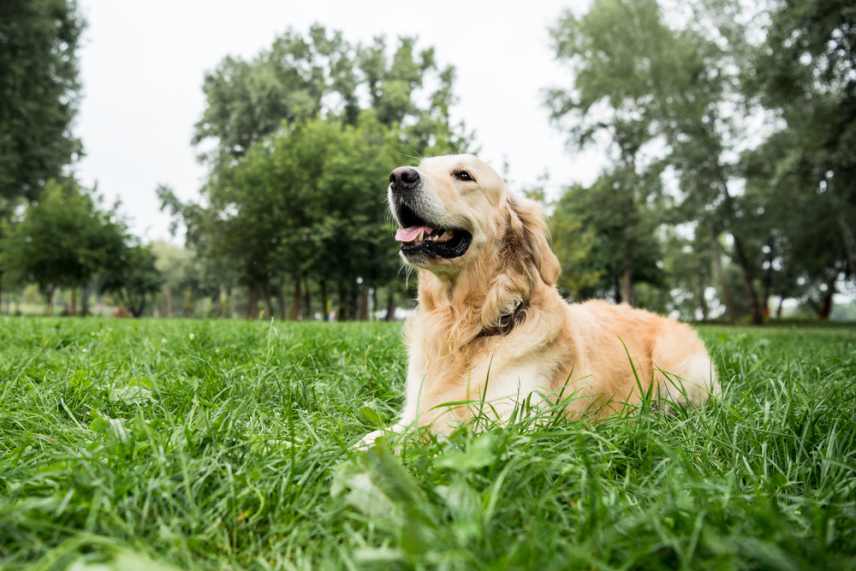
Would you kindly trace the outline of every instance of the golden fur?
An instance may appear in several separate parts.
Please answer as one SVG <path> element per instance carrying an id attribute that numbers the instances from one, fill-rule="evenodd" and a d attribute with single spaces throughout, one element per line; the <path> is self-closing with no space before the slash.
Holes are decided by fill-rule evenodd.
<path id="1" fill-rule="evenodd" d="M 474 406 L 442 406 L 449 402 L 476 401 L 484 394 L 498 416 L 507 417 L 517 404 L 529 395 L 536 402 L 554 399 L 560 393 L 573 396 L 566 410 L 570 416 L 591 415 L 599 418 L 641 401 L 638 378 L 645 391 L 654 382 L 654 393 L 688 404 L 699 404 L 719 389 L 715 371 L 703 343 L 689 326 L 645 311 L 599 301 L 568 305 L 555 288 L 561 268 L 549 246 L 546 226 L 538 204 L 509 194 L 502 179 L 488 166 L 471 155 L 426 158 L 417 168 L 423 182 L 419 191 L 448 224 L 471 231 L 472 242 L 465 255 L 457 258 L 420 260 L 414 263 L 418 272 L 418 308 L 406 322 L 405 333 L 409 356 L 406 402 L 401 420 L 391 430 L 400 430 L 413 425 L 430 426 L 436 433 L 447 433 L 471 416 Z M 506 335 L 479 335 L 495 327 L 522 302 L 526 303 L 525 318 Z M 475 181 L 460 182 L 452 175 L 462 168 L 473 174 Z M 381 433 L 376 431 L 362 441 L 367 445 Z M 628 353 L 636 370 L 634 375 Z"/>

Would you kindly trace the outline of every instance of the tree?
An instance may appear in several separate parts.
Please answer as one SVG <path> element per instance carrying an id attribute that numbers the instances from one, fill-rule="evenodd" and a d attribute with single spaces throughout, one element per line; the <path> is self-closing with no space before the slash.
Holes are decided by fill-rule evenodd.
<path id="1" fill-rule="evenodd" d="M 147 304 L 153 295 L 160 291 L 164 279 L 156 267 L 156 258 L 151 247 L 138 244 L 133 244 L 123 248 L 119 256 L 115 258 L 107 260 L 105 267 L 101 269 L 100 289 L 102 293 L 109 293 L 137 319 L 144 314 Z"/>
<path id="2" fill-rule="evenodd" d="M 710 246 L 709 232 L 704 228 L 697 225 L 691 235 L 679 232 L 673 226 L 667 229 L 661 245 L 662 251 L 662 264 L 664 281 L 670 286 L 664 289 L 670 298 L 665 305 L 668 311 L 676 310 L 684 317 L 691 320 L 698 319 L 707 320 L 711 318 L 715 309 L 709 304 L 707 292 L 714 282 L 712 257 L 715 251 Z"/>
<path id="3" fill-rule="evenodd" d="M 617 300 L 635 304 L 635 282 L 659 280 L 652 264 L 656 257 L 657 248 L 652 233 L 659 223 L 657 212 L 662 208 L 661 162 L 648 158 L 645 147 L 654 137 L 656 116 L 647 106 L 650 90 L 640 71 L 634 68 L 640 52 L 660 49 L 666 37 L 655 2 L 627 3 L 617 0 L 603 0 L 594 4 L 588 14 L 579 20 L 568 10 L 551 32 L 557 58 L 571 68 L 574 78 L 571 88 L 555 88 L 548 91 L 546 99 L 554 123 L 567 131 L 569 143 L 580 147 L 604 139 L 608 142 L 612 167 L 589 189 L 577 188 L 562 207 L 577 210 L 586 229 L 595 228 L 593 253 L 602 252 L 597 271 L 607 280 Z M 623 37 L 621 42 L 613 41 L 616 33 Z M 648 67 L 658 64 L 646 60 Z"/>
<path id="4" fill-rule="evenodd" d="M 584 213 L 578 212 L 573 203 L 575 196 L 584 191 L 581 187 L 571 187 L 563 193 L 548 220 L 553 251 L 556 255 L 563 270 L 559 278 L 558 287 L 563 296 L 575 299 L 591 297 L 598 287 L 606 279 L 604 275 L 606 268 L 594 260 L 593 253 L 596 238 L 595 229 L 587 225 Z"/>
<path id="5" fill-rule="evenodd" d="M 37 199 L 47 179 L 60 176 L 63 170 L 81 151 L 81 144 L 72 134 L 72 121 L 77 111 L 79 98 L 78 47 L 84 24 L 75 0 L 4 0 L 0 5 L 0 216 L 15 198 Z"/>
<path id="6" fill-rule="evenodd" d="M 9 235 L 2 241 L 2 263 L 18 282 L 36 282 L 50 309 L 54 293 L 57 288 L 72 288 L 71 314 L 76 313 L 76 289 L 86 285 L 100 269 L 110 265 L 113 257 L 120 255 L 127 237 L 125 226 L 116 219 L 115 209 L 109 210 L 103 207 L 101 197 L 95 191 L 81 188 L 72 180 L 49 181 L 38 201 L 27 208 L 22 217 L 12 225 Z"/>
<path id="7" fill-rule="evenodd" d="M 394 279 L 398 264 L 387 216 L 383 186 L 395 154 L 402 149 L 401 132 L 380 124 L 371 112 L 366 112 L 353 127 L 335 119 L 318 119 L 284 128 L 252 149 L 232 167 L 220 170 L 220 176 L 209 184 L 207 195 L 209 202 L 203 224 L 216 219 L 216 236 L 211 235 L 208 242 L 214 255 L 234 260 L 241 284 L 250 292 L 248 316 L 254 315 L 256 299 L 264 300 L 268 313 L 272 313 L 272 293 L 281 275 L 287 272 L 293 284 L 292 319 L 299 316 L 309 278 L 319 283 L 323 306 L 327 305 L 328 286 L 337 286 L 340 316 L 356 317 L 358 306 L 368 308 L 359 298 L 371 288 L 381 287 Z"/>
<path id="8" fill-rule="evenodd" d="M 603 175 L 589 187 L 577 186 L 567 189 L 557 203 L 551 218 L 551 232 L 558 255 L 571 277 L 560 283 L 560 287 L 566 287 L 574 296 L 584 298 L 612 293 L 616 302 L 635 303 L 633 283 L 646 283 L 658 286 L 663 285 L 661 271 L 657 264 L 661 255 L 655 232 L 659 222 L 654 212 L 641 203 L 634 202 L 634 193 L 626 188 L 627 184 L 639 184 L 619 171 Z"/>
<path id="9" fill-rule="evenodd" d="M 194 145 L 213 144 L 214 148 L 200 156 L 212 165 L 239 158 L 248 152 L 252 145 L 280 128 L 283 122 L 298 123 L 319 115 L 329 95 L 337 94 L 337 111 L 352 121 L 357 115 L 356 88 L 353 61 L 353 49 L 338 31 L 331 32 L 319 25 L 314 25 L 305 36 L 290 29 L 275 39 L 271 46 L 250 60 L 228 57 L 204 78 L 203 87 L 206 103 L 202 116 L 196 124 L 193 139 Z"/>
<path id="10" fill-rule="evenodd" d="M 395 50 L 390 57 L 386 37 L 380 36 L 367 45 L 361 45 L 356 48 L 356 62 L 359 72 L 360 85 L 365 85 L 369 98 L 366 106 L 374 111 L 378 121 L 387 127 L 398 126 L 403 131 L 403 139 L 415 156 L 435 154 L 451 149 L 464 149 L 473 146 L 472 136 L 463 123 L 454 124 L 451 117 L 451 110 L 456 100 L 454 93 L 455 69 L 451 65 L 439 66 L 434 48 L 419 49 L 415 37 L 401 37 Z"/>
<path id="11" fill-rule="evenodd" d="M 575 77 L 570 87 L 550 89 L 546 98 L 555 120 L 583 117 L 582 127 L 575 131 L 579 141 L 605 135 L 622 150 L 619 163 L 651 146 L 666 150 L 661 159 L 674 169 L 679 181 L 674 213 L 711 231 L 711 244 L 718 247 L 722 233 L 730 235 L 734 262 L 741 268 L 746 298 L 750 301 L 753 322 L 760 323 L 765 315 L 758 289 L 761 258 L 753 255 L 737 220 L 742 214 L 735 190 L 737 163 L 730 149 L 738 145 L 745 123 L 738 112 L 744 99 L 738 81 L 747 50 L 739 27 L 732 25 L 723 4 L 697 3 L 690 5 L 691 17 L 680 26 L 667 24 L 656 0 L 596 0 L 581 19 L 567 11 L 552 31 L 557 58 L 571 67 Z M 726 282 L 722 283 L 722 297 L 729 298 Z"/>
<path id="12" fill-rule="evenodd" d="M 752 52 L 751 65 L 744 74 L 744 88 L 764 105 L 778 112 L 786 125 L 768 139 L 762 147 L 746 156 L 745 161 L 764 176 L 754 176 L 756 187 L 767 188 L 767 195 L 776 195 L 769 203 L 772 208 L 778 206 L 785 226 L 781 232 L 788 244 L 787 273 L 792 283 L 797 275 L 808 285 L 805 295 L 823 320 L 830 315 L 837 281 L 842 277 L 856 279 L 856 186 L 853 182 L 856 178 L 856 92 L 856 15 L 850 3 L 838 0 L 802 1 L 774 2 L 768 14 L 769 20 L 764 39 Z M 767 164 L 766 174 L 759 165 Z"/>
<path id="13" fill-rule="evenodd" d="M 387 312 L 394 312 L 396 285 L 400 264 L 387 213 L 385 185 L 391 165 L 401 161 L 401 153 L 408 150 L 407 135 L 395 127 L 388 127 L 381 123 L 371 110 L 362 114 L 356 126 L 343 130 L 335 140 L 335 148 L 317 188 L 321 201 L 310 234 L 321 238 L 319 253 L 311 270 L 319 282 L 329 279 L 336 283 L 338 302 L 338 314 L 340 318 L 366 318 L 368 311 L 368 297 L 370 290 L 375 292 L 382 287 L 387 287 Z"/>
<path id="14" fill-rule="evenodd" d="M 386 214 L 384 190 L 388 173 L 393 167 L 423 153 L 440 153 L 468 143 L 470 136 L 461 124 L 452 124 L 454 69 L 437 65 L 432 49 L 418 49 L 416 39 L 402 37 L 393 51 L 381 37 L 366 46 L 349 44 L 340 33 L 314 26 L 305 37 L 290 30 L 252 60 L 228 58 L 205 80 L 207 105 L 196 131 L 195 144 L 215 147 L 203 157 L 211 167 L 199 203 L 181 203 L 169 189 L 160 189 L 162 204 L 186 224 L 188 245 L 209 264 L 231 268 L 237 282 L 248 290 L 246 316 L 257 317 L 259 301 L 263 301 L 267 315 L 275 313 L 273 299 L 277 298 L 280 316 L 285 317 L 285 286 L 292 285 L 291 318 L 310 313 L 310 280 L 317 284 L 326 316 L 331 287 L 337 289 L 339 317 L 367 317 L 370 293 L 387 287 L 389 314 L 394 311 L 398 264 Z"/>

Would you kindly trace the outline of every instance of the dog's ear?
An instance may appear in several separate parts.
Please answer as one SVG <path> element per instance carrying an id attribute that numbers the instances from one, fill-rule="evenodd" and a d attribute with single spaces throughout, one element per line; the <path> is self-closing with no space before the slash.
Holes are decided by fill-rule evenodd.
<path id="1" fill-rule="evenodd" d="M 511 214 L 511 231 L 520 237 L 524 252 L 538 271 L 543 282 L 551 286 L 556 284 L 561 271 L 560 263 L 550 247 L 548 241 L 548 229 L 539 204 L 531 200 L 509 196 L 508 203 Z"/>

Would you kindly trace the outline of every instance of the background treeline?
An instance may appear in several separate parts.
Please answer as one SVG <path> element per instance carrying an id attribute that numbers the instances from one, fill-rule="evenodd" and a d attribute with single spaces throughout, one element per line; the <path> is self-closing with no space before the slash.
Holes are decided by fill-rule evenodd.
<path id="1" fill-rule="evenodd" d="M 235 309 L 234 291 L 244 290 L 240 311 L 250 318 L 259 315 L 295 318 L 334 315 L 339 319 L 364 319 L 382 304 L 391 318 L 395 312 L 400 269 L 387 212 L 384 188 L 390 169 L 397 164 L 414 162 L 422 155 L 441 154 L 471 146 L 465 127 L 452 119 L 454 68 L 438 63 L 433 49 L 420 47 L 413 38 L 402 38 L 390 45 L 384 37 L 367 44 L 350 43 L 340 34 L 316 25 L 306 35 L 290 31 L 277 38 L 271 47 L 248 61 L 229 57 L 204 78 L 206 109 L 196 125 L 194 140 L 210 173 L 198 202 L 181 203 L 167 187 L 158 190 L 163 203 L 184 227 L 187 244 L 201 262 L 203 288 Z"/>
<path id="2" fill-rule="evenodd" d="M 165 243 L 142 244 L 129 233 L 116 205 L 106 206 L 96 189 L 85 189 L 75 182 L 72 167 L 82 148 L 69 131 L 78 101 L 77 48 L 84 25 L 74 2 L 13 1 L 0 8 L 0 269 L 7 312 L 43 298 L 48 306 L 60 290 L 66 313 L 86 312 L 89 305 L 120 307 L 131 314 L 339 319 L 393 318 L 399 305 L 411 306 L 412 286 L 400 268 L 385 202 L 385 182 L 390 168 L 431 154 L 478 151 L 474 136 L 454 114 L 455 69 L 414 38 L 379 38 L 362 44 L 321 26 L 284 33 L 254 58 L 226 58 L 204 77 L 205 106 L 192 142 L 209 173 L 196 201 L 183 201 L 166 185 L 156 190 L 164 210 L 171 214 L 181 247 Z M 606 297 L 693 319 L 763 320 L 782 315 L 783 299 L 795 300 L 803 316 L 831 317 L 835 292 L 854 294 L 856 252 L 856 8 L 844 1 L 767 2 L 753 7 L 730 1 L 595 0 L 585 14 L 560 13 L 550 30 L 553 52 L 566 72 L 543 91 L 543 103 L 556 128 L 567 134 L 570 154 L 591 145 L 607 151 L 607 165 L 594 183 L 555 190 L 546 178 L 519 190 L 546 203 L 555 248 L 565 268 L 560 288 L 570 298 Z"/>
<path id="3" fill-rule="evenodd" d="M 571 146 L 608 145 L 610 165 L 592 186 L 569 188 L 555 206 L 553 225 L 560 256 L 568 269 L 563 286 L 578 296 L 613 294 L 616 300 L 662 309 L 678 309 L 685 317 L 706 318 L 716 315 L 762 322 L 772 310 L 780 315 L 783 299 L 795 298 L 822 320 L 830 316 L 835 291 L 853 286 L 856 257 L 856 5 L 838 0 L 766 2 L 748 8 L 743 3 L 713 0 L 666 4 L 650 0 L 597 0 L 581 18 L 566 11 L 551 30 L 555 55 L 568 71 L 569 83 L 549 90 L 546 99 L 554 122 L 568 134 Z"/>

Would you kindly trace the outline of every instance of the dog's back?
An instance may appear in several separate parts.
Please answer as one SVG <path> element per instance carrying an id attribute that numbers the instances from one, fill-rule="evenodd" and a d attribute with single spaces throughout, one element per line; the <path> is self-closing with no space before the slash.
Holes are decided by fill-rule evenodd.
<path id="1" fill-rule="evenodd" d="M 697 405 L 703 403 L 710 394 L 718 394 L 720 390 L 715 368 L 703 343 L 694 330 L 686 324 L 626 305 L 615 305 L 601 300 L 569 305 L 570 325 L 577 348 L 580 370 L 590 373 L 599 392 L 611 394 L 625 402 L 637 402 L 640 397 L 639 386 L 646 391 L 653 380 L 655 391 L 662 397 L 685 404 Z"/>

